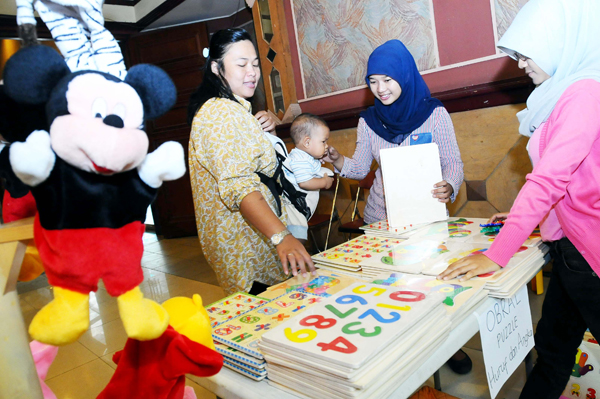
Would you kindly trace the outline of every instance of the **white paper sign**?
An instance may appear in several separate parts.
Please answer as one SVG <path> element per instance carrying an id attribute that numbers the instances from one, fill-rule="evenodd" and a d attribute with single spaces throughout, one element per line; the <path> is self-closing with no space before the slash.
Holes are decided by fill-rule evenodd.
<path id="1" fill-rule="evenodd" d="M 406 146 L 380 150 L 380 157 L 388 222 L 391 227 L 399 227 L 422 223 L 428 223 L 447 219 L 446 205 L 433 198 L 431 192 L 434 188 L 434 184 L 443 181 L 440 164 L 439 149 L 436 143 L 429 143 L 420 145 Z"/>
<path id="2" fill-rule="evenodd" d="M 513 297 L 504 299 L 494 299 L 494 303 L 483 312 L 477 314 L 479 323 L 483 354 L 491 398 L 494 399 L 500 389 L 534 346 L 533 328 L 527 291 L 527 287 L 523 286 Z"/>

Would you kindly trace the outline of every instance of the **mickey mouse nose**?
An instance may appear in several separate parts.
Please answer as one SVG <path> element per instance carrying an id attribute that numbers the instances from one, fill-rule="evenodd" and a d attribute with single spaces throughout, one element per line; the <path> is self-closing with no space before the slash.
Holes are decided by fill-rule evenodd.
<path id="1" fill-rule="evenodd" d="M 103 123 L 110 126 L 117 128 L 122 128 L 124 127 L 124 123 L 122 119 L 122 118 L 117 115 L 113 114 L 109 114 L 111 115 L 107 115 L 103 120 Z"/>

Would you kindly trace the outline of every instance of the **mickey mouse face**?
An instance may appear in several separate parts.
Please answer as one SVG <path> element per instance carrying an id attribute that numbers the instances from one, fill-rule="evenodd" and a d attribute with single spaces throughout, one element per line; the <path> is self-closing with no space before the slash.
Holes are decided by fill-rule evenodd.
<path id="1" fill-rule="evenodd" d="M 71 165 L 88 172 L 108 175 L 133 169 L 143 161 L 148 149 L 148 137 L 142 129 L 144 114 L 143 104 L 137 92 L 128 83 L 109 80 L 100 74 L 92 72 L 75 76 L 68 84 L 66 94 L 68 114 L 56 117 L 50 126 L 51 145 L 57 155 Z"/>

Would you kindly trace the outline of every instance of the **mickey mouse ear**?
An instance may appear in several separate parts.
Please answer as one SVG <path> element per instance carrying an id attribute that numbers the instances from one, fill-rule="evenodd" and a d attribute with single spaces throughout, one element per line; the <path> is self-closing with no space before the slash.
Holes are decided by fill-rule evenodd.
<path id="1" fill-rule="evenodd" d="M 3 76 L 5 89 L 6 94 L 16 101 L 28 104 L 41 104 L 46 102 L 49 98 L 51 92 L 61 78 L 71 73 L 62 56 L 53 49 L 47 46 L 39 45 L 21 49 L 8 60 L 5 67 Z"/>

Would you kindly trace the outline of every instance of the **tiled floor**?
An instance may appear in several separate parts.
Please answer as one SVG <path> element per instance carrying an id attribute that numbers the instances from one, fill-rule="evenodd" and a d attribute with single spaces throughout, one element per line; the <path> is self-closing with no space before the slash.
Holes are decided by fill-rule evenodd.
<path id="1" fill-rule="evenodd" d="M 126 337 L 118 312 L 116 299 L 110 296 L 102 287 L 90 297 L 90 328 L 77 342 L 60 348 L 57 356 L 49 371 L 46 382 L 59 399 L 94 399 L 109 381 L 116 367 L 111 356 L 125 345 Z M 191 296 L 198 292 L 206 305 L 224 297 L 224 293 L 218 286 L 215 275 L 206 262 L 196 237 L 165 240 L 158 240 L 155 234 L 145 233 L 144 238 L 145 250 L 142 262 L 145 278 L 141 288 L 146 296 L 160 303 L 174 296 Z M 467 343 L 465 350 L 474 362 L 473 371 L 465 376 L 458 376 L 444 366 L 441 371 L 442 386 L 445 392 L 463 399 L 489 398 L 480 341 L 478 335 Z M 52 290 L 43 276 L 29 283 L 18 283 L 22 311 L 27 326 L 37 311 L 52 299 Z M 517 398 L 524 382 L 525 372 L 522 364 L 496 397 L 502 399 Z M 530 292 L 530 300 L 534 324 L 539 320 L 543 296 L 536 296 Z M 215 395 L 207 391 L 188 378 L 186 384 L 193 387 L 199 399 L 214 399 Z M 426 383 L 433 387 L 433 377 Z"/>

